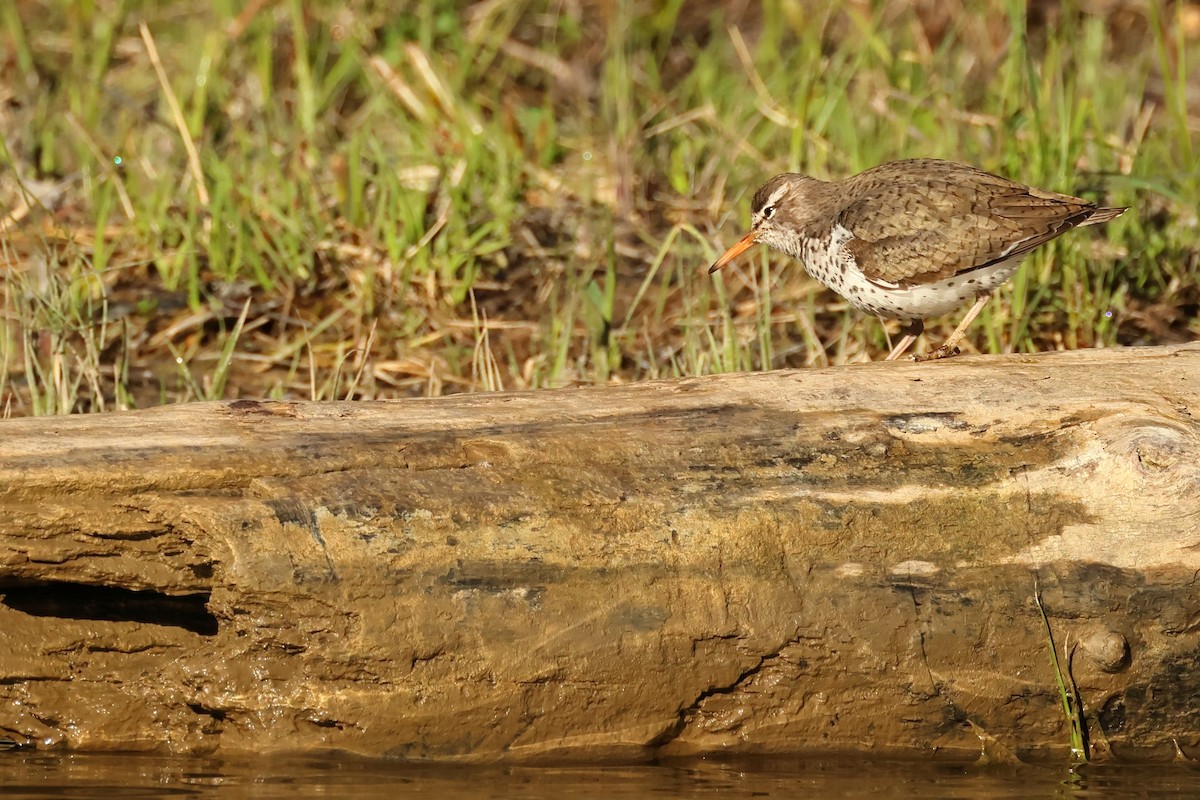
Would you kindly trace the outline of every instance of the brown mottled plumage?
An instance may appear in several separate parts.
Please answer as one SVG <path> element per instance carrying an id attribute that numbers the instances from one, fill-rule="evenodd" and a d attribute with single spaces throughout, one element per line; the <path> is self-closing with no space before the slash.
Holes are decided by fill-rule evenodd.
<path id="1" fill-rule="evenodd" d="M 976 303 L 945 345 L 922 359 L 953 354 L 966 329 L 995 289 L 1010 278 L 1026 253 L 1075 227 L 1106 222 L 1120 215 L 1126 208 L 1101 208 L 1084 199 L 1029 187 L 966 165 L 929 158 L 889 162 L 836 183 L 790 173 L 774 176 L 754 194 L 752 231 L 727 251 L 709 270 L 715 271 L 755 244 L 763 243 L 801 260 L 811 275 L 872 315 L 906 320 L 905 336 L 887 358 L 898 358 L 922 330 L 925 317 L 946 313 L 974 297 Z"/>

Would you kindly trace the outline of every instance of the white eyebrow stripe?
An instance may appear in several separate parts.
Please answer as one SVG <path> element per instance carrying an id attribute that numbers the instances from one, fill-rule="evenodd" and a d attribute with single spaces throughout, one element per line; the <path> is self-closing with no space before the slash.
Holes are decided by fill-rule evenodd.
<path id="1" fill-rule="evenodd" d="M 789 187 L 785 184 L 783 184 L 772 193 L 764 207 L 776 205 L 778 201 L 787 191 Z"/>
<path id="2" fill-rule="evenodd" d="M 766 208 L 775 206 L 779 200 L 787 191 L 789 187 L 785 183 L 773 191 L 766 201 L 758 210 L 753 212 L 752 219 L 752 225 L 756 227 L 767 217 L 763 212 Z"/>

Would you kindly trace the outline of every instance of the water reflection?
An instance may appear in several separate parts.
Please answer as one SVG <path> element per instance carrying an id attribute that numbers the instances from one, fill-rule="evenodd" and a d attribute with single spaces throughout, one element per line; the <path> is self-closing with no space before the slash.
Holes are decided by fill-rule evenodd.
<path id="1" fill-rule="evenodd" d="M 718 795 L 731 798 L 777 796 L 837 798 L 1153 798 L 1200 797 L 1200 768 L 1193 764 L 1157 765 L 1098 764 L 1072 770 L 1062 766 L 982 767 L 921 762 L 778 758 L 730 761 L 700 760 L 652 766 L 594 767 L 508 767 L 425 766 L 349 758 L 178 758 L 137 755 L 59 755 L 31 752 L 0 753 L 0 792 L 5 800 L 32 798 L 163 798 L 219 795 L 230 798 L 336 797 L 340 800 L 369 800 L 420 795 L 442 798 L 472 800 L 495 798 L 667 798 Z"/>

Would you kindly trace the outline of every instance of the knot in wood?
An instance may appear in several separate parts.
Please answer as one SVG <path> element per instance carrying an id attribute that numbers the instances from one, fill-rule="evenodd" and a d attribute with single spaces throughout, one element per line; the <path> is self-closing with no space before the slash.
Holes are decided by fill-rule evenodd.
<path id="1" fill-rule="evenodd" d="M 1085 631 L 1080 640 L 1080 645 L 1088 659 L 1102 671 L 1110 674 L 1120 672 L 1128 668 L 1131 662 L 1131 651 L 1127 639 L 1120 633 L 1102 626 L 1098 626 Z"/>
<path id="2" fill-rule="evenodd" d="M 1155 483 L 1175 484 L 1177 489 L 1200 488 L 1200 459 L 1195 458 L 1200 449 L 1200 431 L 1190 426 L 1177 425 L 1171 421 L 1136 418 L 1123 424 L 1120 431 L 1114 438 L 1115 452 L 1123 453 L 1134 475 Z"/>

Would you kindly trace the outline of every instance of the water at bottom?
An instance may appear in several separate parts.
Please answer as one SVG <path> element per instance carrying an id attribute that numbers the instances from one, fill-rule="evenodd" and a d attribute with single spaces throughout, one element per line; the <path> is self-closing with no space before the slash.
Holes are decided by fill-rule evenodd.
<path id="1" fill-rule="evenodd" d="M 905 798 L 1167 798 L 1200 796 L 1200 766 L 1193 764 L 1145 765 L 1113 763 L 1070 767 L 1050 764 L 989 767 L 906 761 L 780 758 L 741 760 L 696 760 L 658 765 L 595 767 L 515 767 L 429 766 L 341 757 L 183 758 L 140 755 L 93 755 L 12 752 L 0 754 L 0 796 L 7 800 L 31 798 L 176 798 L 198 797 L 255 798 L 335 797 L 339 800 L 369 800 L 414 796 L 477 800 L 493 798 L 631 798 L 720 797 Z"/>

